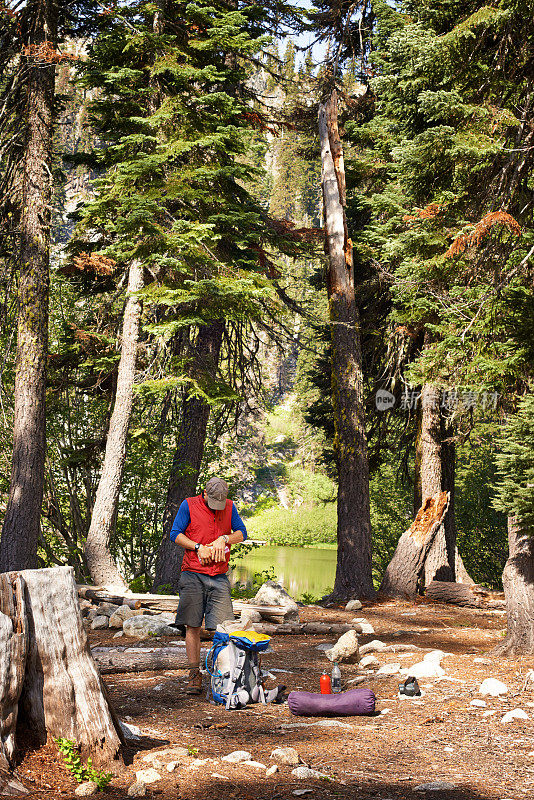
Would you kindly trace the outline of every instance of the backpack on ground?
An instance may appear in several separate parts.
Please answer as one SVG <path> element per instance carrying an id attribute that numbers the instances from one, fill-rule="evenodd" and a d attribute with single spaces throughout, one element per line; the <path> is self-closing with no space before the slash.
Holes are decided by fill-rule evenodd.
<path id="1" fill-rule="evenodd" d="M 264 691 L 259 655 L 269 647 L 271 637 L 252 631 L 236 631 L 229 634 L 217 631 L 214 635 L 213 644 L 206 657 L 206 668 L 211 678 L 211 694 L 214 702 L 224 705 L 228 709 L 241 708 L 252 702 L 270 703 L 280 701 L 284 687 L 278 687 L 268 691 Z"/>

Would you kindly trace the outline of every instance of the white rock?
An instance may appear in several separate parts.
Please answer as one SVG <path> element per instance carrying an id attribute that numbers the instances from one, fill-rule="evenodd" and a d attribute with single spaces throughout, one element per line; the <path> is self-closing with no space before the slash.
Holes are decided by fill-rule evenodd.
<path id="1" fill-rule="evenodd" d="M 299 621 L 299 612 L 297 604 L 294 600 L 281 585 L 273 581 L 266 581 L 259 589 L 254 599 L 254 603 L 261 605 L 271 605 L 282 606 L 285 611 L 284 617 L 286 621 Z M 262 618 L 268 619 L 270 615 L 262 611 Z"/>
<path id="2" fill-rule="evenodd" d="M 229 777 L 225 775 L 219 773 L 213 772 L 215 773 L 211 773 L 211 777 L 218 779 L 227 780 L 229 780 Z"/>
<path id="3" fill-rule="evenodd" d="M 125 635 L 123 631 L 122 630 L 118 630 L 113 636 L 113 639 L 115 639 L 123 637 Z"/>
<path id="4" fill-rule="evenodd" d="M 489 659 L 477 657 L 478 658 L 474 658 L 473 662 L 476 664 L 491 665 L 492 663 Z"/>
<path id="5" fill-rule="evenodd" d="M 120 606 L 109 618 L 109 628 L 122 628 L 124 620 L 128 619 L 135 616 L 143 616 L 143 610 L 136 610 L 132 609 L 127 606 Z"/>
<path id="6" fill-rule="evenodd" d="M 293 747 L 286 747 L 284 748 L 276 748 L 271 753 L 270 758 L 279 764 L 291 765 L 294 766 L 299 764 L 300 760 L 298 752 Z"/>
<path id="7" fill-rule="evenodd" d="M 529 718 L 525 711 L 519 708 L 510 711 L 506 713 L 503 717 L 501 721 L 504 724 L 511 722 L 517 719 L 520 720 L 528 720 Z"/>
<path id="8" fill-rule="evenodd" d="M 386 649 L 387 645 L 379 640 L 373 640 L 370 642 L 365 644 L 360 647 L 360 655 L 373 652 L 378 652 L 382 651 Z"/>
<path id="9" fill-rule="evenodd" d="M 484 700 L 475 699 L 470 702 L 470 706 L 476 707 L 483 708 L 487 706 L 487 704 Z"/>
<path id="10" fill-rule="evenodd" d="M 483 695 L 498 696 L 503 695 L 508 693 L 508 687 L 504 683 L 497 679 L 493 678 L 486 678 L 482 683 L 479 689 L 479 693 Z"/>
<path id="11" fill-rule="evenodd" d="M 142 797 L 146 796 L 147 791 L 145 783 L 141 781 L 137 781 L 128 788 L 127 793 L 128 797 Z"/>
<path id="12" fill-rule="evenodd" d="M 97 793 L 99 790 L 98 784 L 92 781 L 80 783 L 74 791 L 75 795 L 83 797 L 90 796 Z"/>
<path id="13" fill-rule="evenodd" d="M 153 768 L 141 769 L 143 770 L 136 771 L 136 778 L 137 782 L 141 782 L 146 785 L 154 783 L 161 780 L 161 776 L 159 772 Z"/>
<path id="14" fill-rule="evenodd" d="M 453 790 L 457 788 L 454 784 L 446 781 L 435 781 L 437 782 L 432 782 L 421 784 L 415 787 L 414 786 L 414 791 L 420 792 L 424 792 L 441 791 Z"/>
<path id="15" fill-rule="evenodd" d="M 351 623 L 359 626 L 359 632 L 364 635 L 369 635 L 376 633 L 373 627 L 368 621 L 363 618 L 354 618 Z"/>
<path id="16" fill-rule="evenodd" d="M 293 790 L 292 793 L 293 795 L 298 797 L 307 794 L 313 793 L 313 789 L 296 789 L 298 790 Z"/>
<path id="17" fill-rule="evenodd" d="M 145 615 L 137 616 L 124 620 L 123 627 L 124 633 L 128 636 L 135 637 L 141 639 L 145 639 L 151 636 L 166 636 L 164 635 L 176 636 L 176 629 L 168 627 L 167 621 L 160 621 L 157 617 L 152 617 Z"/>
<path id="18" fill-rule="evenodd" d="M 271 766 L 266 770 L 266 776 L 269 777 L 279 772 L 279 768 L 277 764 L 275 764 Z"/>
<path id="19" fill-rule="evenodd" d="M 253 758 L 250 752 L 241 750 L 237 750 L 230 753 L 223 757 L 222 756 L 222 761 L 233 763 L 238 763 L 250 760 Z"/>
<path id="20" fill-rule="evenodd" d="M 369 654 L 364 656 L 359 663 L 360 666 L 366 668 L 376 668 L 380 666 L 379 662 L 373 655 Z"/>
<path id="21" fill-rule="evenodd" d="M 388 674 L 396 674 L 400 672 L 401 667 L 401 663 L 389 663 L 391 664 L 386 664 L 380 667 L 377 671 L 377 675 Z"/>
<path id="22" fill-rule="evenodd" d="M 497 712 L 497 710 L 488 710 L 484 711 L 482 716 L 485 717 L 489 717 L 495 715 Z"/>
<path id="23" fill-rule="evenodd" d="M 450 654 L 444 651 L 440 650 L 432 650 L 423 657 L 423 661 L 429 661 L 434 662 L 441 663 L 442 659 L 452 654 Z"/>
<path id="24" fill-rule="evenodd" d="M 322 643 L 318 645 L 315 649 L 319 651 L 327 651 L 334 647 L 335 642 L 325 642 L 327 643 Z"/>
<path id="25" fill-rule="evenodd" d="M 292 770 L 291 773 L 294 777 L 301 779 L 320 778 L 324 778 L 328 776 L 318 771 L 304 766 L 300 766 Z"/>
<path id="26" fill-rule="evenodd" d="M 166 766 L 166 770 L 170 773 L 176 770 L 181 764 L 181 762 L 176 760 L 174 760 L 169 762 Z"/>
<path id="27" fill-rule="evenodd" d="M 261 613 L 253 609 L 243 609 L 241 612 L 240 622 L 244 623 L 247 621 L 250 623 L 260 623 L 262 619 Z"/>
<path id="28" fill-rule="evenodd" d="M 109 626 L 109 618 L 104 615 L 95 616 L 91 623 L 91 628 L 94 630 L 98 630 L 107 629 Z"/>
<path id="29" fill-rule="evenodd" d="M 348 684 L 353 684 L 355 685 L 360 684 L 367 680 L 367 676 L 363 675 L 361 675 L 347 681 Z"/>
<path id="30" fill-rule="evenodd" d="M 259 769 L 265 771 L 267 770 L 267 766 L 264 764 L 260 762 L 253 760 L 247 760 L 243 762 L 242 763 L 247 766 L 255 769 Z"/>
<path id="31" fill-rule="evenodd" d="M 340 637 L 333 648 L 324 653 L 330 661 L 335 662 L 357 663 L 359 659 L 359 646 L 357 633 L 353 630 L 349 630 Z"/>
<path id="32" fill-rule="evenodd" d="M 444 670 L 437 661 L 424 661 L 424 660 L 410 667 L 401 669 L 402 674 L 419 678 L 436 678 L 445 675 L 445 671 Z"/>
<path id="33" fill-rule="evenodd" d="M 345 610 L 350 612 L 359 610 L 362 608 L 362 604 L 359 599 L 353 599 L 349 601 L 348 601 L 345 607 Z"/>

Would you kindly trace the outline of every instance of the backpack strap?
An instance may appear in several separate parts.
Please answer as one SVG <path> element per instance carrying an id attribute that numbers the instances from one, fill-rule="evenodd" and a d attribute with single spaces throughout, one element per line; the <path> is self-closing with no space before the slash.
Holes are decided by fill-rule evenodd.
<path id="1" fill-rule="evenodd" d="M 246 657 L 246 652 L 240 648 L 236 648 L 236 661 L 231 675 L 227 693 L 226 708 L 228 711 L 231 707 L 232 701 L 235 691 L 236 685 L 243 671 Z"/>

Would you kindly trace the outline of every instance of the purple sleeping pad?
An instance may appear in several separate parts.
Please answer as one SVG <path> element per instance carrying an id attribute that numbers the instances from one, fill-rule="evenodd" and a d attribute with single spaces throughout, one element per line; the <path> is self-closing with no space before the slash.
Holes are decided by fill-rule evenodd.
<path id="1" fill-rule="evenodd" d="M 374 693 L 365 687 L 352 690 L 337 694 L 324 694 L 301 691 L 294 691 L 289 694 L 288 703 L 291 712 L 296 715 L 313 716 L 341 716 L 370 715 L 374 713 L 376 699 Z"/>

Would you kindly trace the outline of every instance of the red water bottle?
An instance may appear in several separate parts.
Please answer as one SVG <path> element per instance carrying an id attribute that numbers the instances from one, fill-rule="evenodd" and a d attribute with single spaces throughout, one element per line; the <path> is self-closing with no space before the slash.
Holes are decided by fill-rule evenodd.
<path id="1" fill-rule="evenodd" d="M 321 675 L 320 682 L 320 694 L 331 694 L 331 680 L 330 675 L 326 671 Z"/>

